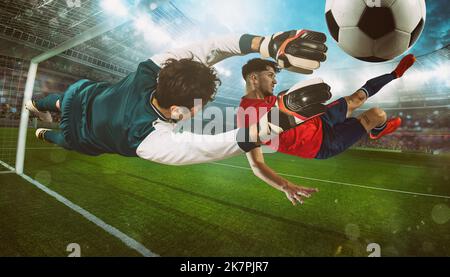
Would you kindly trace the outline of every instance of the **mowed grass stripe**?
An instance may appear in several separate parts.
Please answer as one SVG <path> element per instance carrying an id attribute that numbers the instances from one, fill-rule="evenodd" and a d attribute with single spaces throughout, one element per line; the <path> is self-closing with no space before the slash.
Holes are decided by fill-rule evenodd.
<path id="1" fill-rule="evenodd" d="M 450 199 L 450 196 L 430 194 L 421 193 L 406 191 L 391 189 L 380 188 L 361 185 L 342 182 L 321 179 L 308 177 L 289 174 L 281 173 L 277 173 L 282 176 L 290 177 L 308 180 L 321 182 L 341 185 L 361 188 L 366 189 L 368 189 L 384 191 L 396 193 L 400 193 L 413 195 L 420 196 L 435 197 L 439 198 Z M 210 164 L 212 164 L 221 166 L 225 166 L 240 169 L 250 171 L 252 171 L 252 169 L 248 167 L 237 166 L 229 164 L 223 163 L 214 162 Z"/>
<path id="2" fill-rule="evenodd" d="M 249 172 L 205 164 L 196 166 L 178 167 L 163 166 L 135 158 L 125 158 L 114 155 L 90 157 L 71 152 L 50 149 L 46 151 L 28 151 L 25 169 L 28 174 L 107 221 L 162 256 L 180 255 L 185 256 L 331 256 L 335 255 L 366 256 L 367 242 L 376 242 L 382 245 L 382 255 L 450 255 L 448 247 L 450 240 L 447 226 L 434 223 L 431 217 L 432 208 L 440 204 L 448 204 L 447 199 L 425 198 L 368 190 L 353 187 L 333 186 L 310 180 L 302 180 L 301 185 L 320 187 L 320 192 L 302 206 L 294 207 L 281 194 L 260 181 Z M 376 154 L 362 155 L 355 151 L 349 152 L 329 161 L 308 161 L 282 155 L 267 155 L 267 162 L 278 171 L 330 180 L 343 180 L 356 183 L 367 178 L 370 185 L 390 187 L 393 181 L 404 182 L 402 186 L 415 191 L 426 191 L 427 187 L 421 184 L 420 180 L 428 180 L 439 193 L 448 193 L 448 187 L 444 182 L 445 173 L 438 157 L 417 158 L 414 162 L 419 165 L 429 166 L 428 170 L 414 170 L 406 168 L 400 173 L 386 170 L 394 163 L 410 165 L 409 156 L 403 154 L 393 155 Z M 244 156 L 225 161 L 233 165 L 248 166 Z M 349 226 L 358 226 L 359 236 L 349 239 Z M 48 146 L 30 139 L 28 145 L 33 147 Z M 382 172 L 381 178 L 371 178 L 378 171 Z M 414 175 L 414 178 L 402 178 L 406 175 Z M 298 182 L 294 177 L 286 177 L 292 181 Z"/>
<path id="3" fill-rule="evenodd" d="M 134 237 L 141 237 L 141 242 L 151 240 L 152 249 L 163 256 L 175 253 L 193 252 L 197 255 L 207 254 L 211 251 L 221 251 L 216 247 L 210 247 L 216 243 L 219 245 L 224 244 L 235 245 L 236 256 L 244 246 L 251 247 L 261 245 L 258 237 L 253 237 L 248 234 L 241 233 L 234 228 L 240 227 L 236 220 L 248 218 L 241 223 L 250 227 L 254 226 L 254 222 L 262 222 L 262 228 L 268 220 L 270 225 L 274 218 L 266 218 L 262 221 L 252 213 L 244 213 L 245 206 L 240 210 L 236 211 L 219 198 L 212 197 L 206 201 L 200 194 L 195 196 L 187 191 L 174 190 L 174 187 L 167 189 L 167 182 L 158 182 L 154 180 L 146 181 L 143 187 L 138 186 L 134 176 L 122 171 L 116 171 L 112 178 L 107 174 L 102 178 L 102 182 L 98 182 L 98 174 L 93 169 L 97 167 L 96 162 L 71 160 L 71 168 L 76 168 L 79 175 L 76 179 L 67 180 L 61 193 L 65 195 L 72 195 L 72 199 L 77 198 L 81 201 L 86 201 L 81 205 L 102 217 L 114 217 L 119 220 L 112 224 Z M 285 220 L 277 223 L 278 225 L 297 224 L 291 228 L 299 229 L 294 233 L 302 231 L 301 224 L 306 225 L 303 233 L 311 232 L 321 227 L 308 226 L 300 221 L 294 222 Z M 335 237 L 337 232 L 325 230 L 326 236 Z M 279 252 L 294 255 L 288 248 Z M 65 173 L 71 176 L 74 169 L 67 169 Z M 206 238 L 202 240 L 198 240 L 199 233 Z M 162 245 L 163 250 L 159 250 L 155 245 Z M 75 192 L 85 197 L 73 196 Z M 143 183 L 141 177 L 137 179 Z M 59 185 L 60 180 L 54 182 Z M 231 211 L 232 216 L 228 217 Z"/>
<path id="4" fill-rule="evenodd" d="M 283 195 L 263 184 L 252 175 L 241 170 L 227 170 L 207 164 L 198 166 L 178 167 L 163 166 L 138 159 L 108 155 L 93 158 L 69 152 L 64 162 L 52 162 L 50 153 L 39 155 L 33 152 L 30 157 L 34 161 L 39 161 L 40 167 L 52 173 L 51 187 L 61 193 L 81 201 L 82 205 L 143 243 L 162 255 L 275 255 L 299 256 L 304 255 L 329 256 L 335 254 L 338 247 L 344 245 L 342 253 L 348 255 L 365 255 L 366 240 L 377 241 L 405 255 L 424 252 L 411 236 L 420 239 L 442 237 L 442 228 L 433 226 L 429 214 L 432 208 L 438 201 L 423 201 L 423 199 L 382 192 L 362 191 L 357 188 L 348 188 L 344 190 L 339 186 L 318 185 L 322 191 L 300 207 L 292 207 Z M 350 244 L 346 232 L 347 224 L 359 225 L 361 236 Z M 421 224 L 421 230 L 408 234 L 407 228 L 416 228 L 416 224 Z M 318 186 L 317 182 L 305 180 L 304 185 Z M 245 162 L 244 158 L 227 162 Z M 436 253 L 446 253 L 442 246 Z M 418 210 L 413 214 L 408 211 L 412 208 Z M 427 224 L 422 227 L 421 220 Z M 397 253 L 392 249 L 392 256 Z M 449 240 L 444 235 L 443 240 Z"/>
<path id="5" fill-rule="evenodd" d="M 67 246 L 71 243 L 79 243 L 81 250 L 81 256 L 140 256 L 139 253 L 129 248 L 116 238 L 101 229 L 50 196 L 44 193 L 16 174 L 1 175 L 0 198 L 0 210 L 3 214 L 0 218 L 0 256 L 68 256 Z"/>

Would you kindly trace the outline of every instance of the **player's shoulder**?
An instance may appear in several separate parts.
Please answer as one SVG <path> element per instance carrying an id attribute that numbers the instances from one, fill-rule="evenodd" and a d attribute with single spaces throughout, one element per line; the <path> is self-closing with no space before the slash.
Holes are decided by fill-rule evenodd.
<path id="1" fill-rule="evenodd" d="M 161 69 L 158 65 L 151 60 L 149 59 L 139 64 L 136 71 L 132 74 L 130 76 L 130 80 L 131 80 L 138 86 L 144 90 L 151 90 L 156 87 L 158 75 Z"/>
<path id="2" fill-rule="evenodd" d="M 149 60 L 144 61 L 140 63 L 139 63 L 138 67 L 138 71 L 148 71 L 158 74 L 161 69 L 161 67 L 151 59 L 147 59 Z"/>

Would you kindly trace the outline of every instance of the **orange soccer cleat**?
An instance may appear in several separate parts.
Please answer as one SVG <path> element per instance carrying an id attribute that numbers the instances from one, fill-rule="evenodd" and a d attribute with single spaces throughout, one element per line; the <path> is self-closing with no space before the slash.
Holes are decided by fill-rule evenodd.
<path id="1" fill-rule="evenodd" d="M 416 57 L 412 54 L 410 54 L 406 56 L 402 58 L 402 59 L 396 68 L 393 72 L 396 76 L 398 78 L 402 77 L 405 72 L 415 63 L 416 59 Z"/>
<path id="2" fill-rule="evenodd" d="M 369 136 L 370 136 L 371 139 L 375 140 L 379 139 L 384 136 L 392 133 L 398 129 L 401 125 L 402 121 L 400 117 L 397 117 L 390 119 L 386 122 L 386 126 L 382 131 L 375 135 L 371 132 Z"/>

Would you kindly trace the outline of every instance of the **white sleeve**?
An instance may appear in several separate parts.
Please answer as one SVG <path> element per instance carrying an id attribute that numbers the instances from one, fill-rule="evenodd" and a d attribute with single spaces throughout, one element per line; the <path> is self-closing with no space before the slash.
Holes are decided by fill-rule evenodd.
<path id="1" fill-rule="evenodd" d="M 240 55 L 243 55 L 239 44 L 241 36 L 232 35 L 208 40 L 200 43 L 196 43 L 186 47 L 169 51 L 165 53 L 154 55 L 151 60 L 161 67 L 169 59 L 174 59 L 179 60 L 185 58 L 192 58 L 209 66 L 211 66 L 229 57 Z"/>
<path id="2" fill-rule="evenodd" d="M 210 162 L 228 158 L 244 153 L 238 145 L 236 141 L 237 130 L 232 131 L 216 135 L 201 135 L 188 132 L 175 133 L 173 124 L 168 123 L 159 123 L 155 125 L 155 130 L 147 136 L 144 140 L 138 147 L 136 152 L 138 156 L 144 159 L 163 164 L 172 165 L 186 165 Z"/>

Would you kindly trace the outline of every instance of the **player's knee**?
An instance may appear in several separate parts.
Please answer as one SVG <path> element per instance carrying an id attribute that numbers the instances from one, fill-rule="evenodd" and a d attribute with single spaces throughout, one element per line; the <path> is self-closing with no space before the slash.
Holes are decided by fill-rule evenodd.
<path id="1" fill-rule="evenodd" d="M 350 96 L 346 97 L 347 102 L 349 110 L 353 110 L 357 108 L 358 108 L 363 105 L 366 100 L 366 96 L 364 92 L 365 91 L 359 90 Z"/>
<path id="2" fill-rule="evenodd" d="M 387 119 L 387 115 L 385 111 L 380 108 L 376 107 L 378 108 L 373 108 L 369 110 L 369 111 L 374 119 L 377 123 L 378 124 L 383 124 Z"/>
<path id="3" fill-rule="evenodd" d="M 363 104 L 367 99 L 366 93 L 362 90 L 358 90 L 357 92 L 353 94 L 353 96 L 356 100 L 358 102 L 361 104 Z"/>

